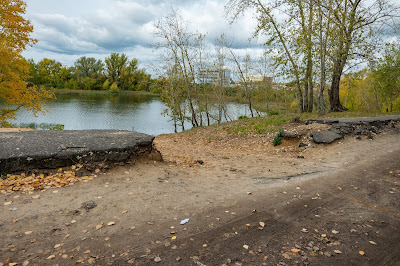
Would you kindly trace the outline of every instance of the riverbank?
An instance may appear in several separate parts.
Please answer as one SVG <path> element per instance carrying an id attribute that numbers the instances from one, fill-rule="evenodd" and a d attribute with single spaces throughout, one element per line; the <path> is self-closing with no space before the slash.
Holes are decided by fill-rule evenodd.
<path id="1" fill-rule="evenodd" d="M 30 193 L 17 192 L 0 195 L 2 206 L 0 252 L 0 262 L 27 262 L 31 265 L 73 265 L 77 264 L 164 265 L 278 265 L 308 264 L 339 265 L 353 264 L 364 265 L 394 265 L 400 261 L 400 226 L 398 212 L 400 199 L 399 124 L 384 130 L 371 139 L 364 135 L 347 137 L 330 145 L 317 145 L 310 141 L 307 134 L 304 139 L 284 140 L 282 146 L 274 147 L 271 142 L 274 134 L 231 134 L 227 124 L 205 128 L 199 128 L 176 134 L 157 136 L 154 143 L 164 158 L 163 162 L 147 158 L 136 159 L 133 165 L 118 166 L 110 171 L 98 171 L 92 181 L 80 182 L 73 186 L 50 188 Z M 307 131 L 327 129 L 328 125 L 292 123 L 282 126 L 287 130 Z M 183 219 L 190 219 L 185 225 L 179 225 Z M 307 145 L 299 148 L 300 141 Z M 251 124 L 251 120 L 240 122 Z"/>
<path id="2" fill-rule="evenodd" d="M 95 94 L 99 95 L 103 94 L 110 95 L 116 95 L 120 94 L 124 95 L 141 95 L 156 96 L 160 96 L 160 94 L 152 93 L 153 92 L 139 91 L 122 91 L 117 93 L 113 93 L 105 90 L 81 90 L 63 89 L 54 89 L 53 92 L 57 94 Z"/>

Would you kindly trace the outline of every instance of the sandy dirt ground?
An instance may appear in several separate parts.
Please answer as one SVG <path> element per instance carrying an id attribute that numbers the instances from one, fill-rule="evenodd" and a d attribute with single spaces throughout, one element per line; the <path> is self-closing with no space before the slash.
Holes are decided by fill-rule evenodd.
<path id="1" fill-rule="evenodd" d="M 272 146 L 273 134 L 246 136 L 230 135 L 214 128 L 200 129 L 177 134 L 157 136 L 154 143 L 164 160 L 159 162 L 157 154 L 144 158 L 135 158 L 130 165 L 118 166 L 104 173 L 98 172 L 93 180 L 77 183 L 72 186 L 48 189 L 26 193 L 19 192 L 0 194 L 0 265 L 153 265 L 400 265 L 400 260 L 400 158 L 400 133 L 394 130 L 382 132 L 370 140 L 365 137 L 359 140 L 352 136 L 330 145 L 313 144 L 305 133 L 303 139 L 286 140 L 277 148 Z M 291 129 L 307 132 L 324 129 L 325 125 L 301 125 Z M 184 226 L 179 223 L 185 219 L 190 219 Z M 299 148 L 300 141 L 309 146 Z"/>

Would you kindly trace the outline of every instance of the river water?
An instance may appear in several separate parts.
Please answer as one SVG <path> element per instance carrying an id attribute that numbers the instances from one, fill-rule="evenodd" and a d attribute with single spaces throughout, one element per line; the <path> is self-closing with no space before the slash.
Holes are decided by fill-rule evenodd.
<path id="1" fill-rule="evenodd" d="M 34 117 L 32 113 L 22 110 L 17 114 L 17 120 L 12 122 L 13 124 L 30 123 L 34 123 L 63 124 L 65 130 L 99 129 L 114 129 L 135 131 L 155 135 L 174 132 L 174 126 L 169 117 L 162 114 L 166 107 L 157 95 L 135 94 L 85 94 L 71 93 L 69 94 L 57 94 L 57 99 L 50 102 L 47 106 L 48 112 Z M 229 113 L 232 118 L 236 118 L 240 115 L 246 115 L 246 109 L 245 105 L 237 104 L 229 104 Z M 184 129 L 189 129 L 191 124 L 187 123 Z"/>

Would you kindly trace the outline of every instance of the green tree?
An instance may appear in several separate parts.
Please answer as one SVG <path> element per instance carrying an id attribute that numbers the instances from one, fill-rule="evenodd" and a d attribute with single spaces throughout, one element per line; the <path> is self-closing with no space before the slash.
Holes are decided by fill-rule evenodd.
<path id="1" fill-rule="evenodd" d="M 76 76 L 77 82 L 81 89 L 91 90 L 92 89 L 97 90 L 102 89 L 102 85 L 104 81 L 105 77 L 103 73 L 104 71 L 104 66 L 103 62 L 92 57 L 87 57 L 83 56 L 76 61 L 74 65 L 75 65 Z"/>
<path id="2" fill-rule="evenodd" d="M 400 95 L 400 45 L 396 44 L 388 44 L 385 50 L 382 58 L 373 70 L 372 74 L 378 91 L 381 98 L 386 107 L 386 111 L 393 112 L 393 104 Z"/>
<path id="3" fill-rule="evenodd" d="M 126 55 L 124 54 L 112 53 L 110 56 L 105 59 L 106 69 L 106 74 L 111 84 L 115 82 L 116 82 L 118 86 L 121 86 L 123 82 L 124 76 L 126 72 L 128 64 L 128 59 Z"/>

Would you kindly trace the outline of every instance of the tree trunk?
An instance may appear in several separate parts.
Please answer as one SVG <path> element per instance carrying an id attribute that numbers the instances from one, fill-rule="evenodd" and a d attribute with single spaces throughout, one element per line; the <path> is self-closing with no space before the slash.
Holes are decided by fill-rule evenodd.
<path id="1" fill-rule="evenodd" d="M 333 112 L 341 112 L 349 110 L 340 103 L 339 92 L 340 81 L 343 70 L 343 67 L 340 60 L 337 60 L 335 63 L 333 72 L 333 76 L 332 80 L 331 87 L 328 91 L 330 104 L 330 111 Z"/>

